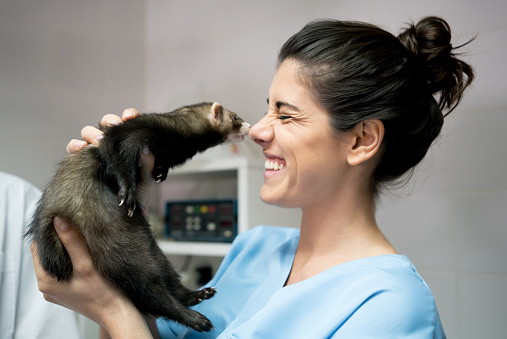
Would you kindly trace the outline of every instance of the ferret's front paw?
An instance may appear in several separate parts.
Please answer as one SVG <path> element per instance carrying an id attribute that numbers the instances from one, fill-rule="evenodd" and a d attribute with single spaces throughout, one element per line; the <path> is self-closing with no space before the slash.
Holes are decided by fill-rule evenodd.
<path id="1" fill-rule="evenodd" d="M 168 168 L 164 166 L 158 166 L 156 165 L 153 170 L 152 175 L 156 182 L 157 183 L 159 183 L 165 180 L 166 180 L 168 172 Z"/>
<path id="2" fill-rule="evenodd" d="M 131 217 L 133 216 L 136 206 L 135 189 L 133 188 L 127 188 L 126 186 L 122 186 L 119 191 L 118 193 L 118 197 L 120 200 L 119 206 L 125 206 L 128 212 L 128 216 Z"/>

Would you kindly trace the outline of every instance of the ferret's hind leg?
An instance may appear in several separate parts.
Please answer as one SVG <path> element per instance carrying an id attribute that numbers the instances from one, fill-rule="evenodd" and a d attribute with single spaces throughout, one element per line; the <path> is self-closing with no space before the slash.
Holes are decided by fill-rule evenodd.
<path id="1" fill-rule="evenodd" d="M 192 291 L 186 294 L 185 297 L 180 299 L 181 302 L 187 306 L 193 306 L 198 304 L 207 299 L 209 299 L 214 296 L 217 292 L 217 290 L 213 287 L 208 287 L 197 291 Z"/>
<path id="2" fill-rule="evenodd" d="M 217 291 L 215 288 L 211 287 L 204 288 L 198 291 L 192 290 L 183 285 L 179 276 L 172 265 L 158 247 L 151 250 L 154 255 L 153 260 L 157 263 L 156 266 L 159 267 L 159 274 L 165 285 L 165 289 L 171 293 L 179 302 L 188 307 L 193 306 L 200 303 L 204 300 L 209 299 L 215 295 Z"/>
<path id="3" fill-rule="evenodd" d="M 207 332 L 213 330 L 214 328 L 211 321 L 206 317 L 198 312 L 185 307 L 172 298 L 170 298 L 165 300 L 165 307 L 164 314 L 161 316 L 173 320 L 183 325 L 191 328 L 199 332 Z"/>

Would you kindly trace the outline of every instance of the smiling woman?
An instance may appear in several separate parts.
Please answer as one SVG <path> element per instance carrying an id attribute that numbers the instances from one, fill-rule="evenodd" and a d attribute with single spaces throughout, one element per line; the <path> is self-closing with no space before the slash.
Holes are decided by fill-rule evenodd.
<path id="1" fill-rule="evenodd" d="M 364 23 L 327 20 L 310 23 L 288 40 L 281 49 L 277 70 L 269 91 L 268 112 L 250 131 L 250 137 L 261 147 L 266 159 L 261 197 L 267 204 L 303 210 L 300 229 L 259 226 L 238 236 L 214 278 L 206 285 L 217 287 L 218 294 L 194 308 L 212 321 L 215 330 L 199 333 L 158 318 L 158 329 L 162 338 L 414 338 L 441 339 L 445 336 L 431 291 L 407 257 L 399 255 L 378 227 L 375 217 L 375 199 L 384 185 L 403 176 L 421 160 L 440 131 L 444 119 L 443 110 L 451 111 L 459 102 L 464 90 L 473 79 L 472 69 L 456 57 L 450 41 L 450 28 L 442 18 L 429 17 L 407 28 L 397 37 L 377 27 Z M 101 286 L 88 302 L 80 302 L 78 306 L 117 338 L 137 337 L 133 331 L 125 332 L 124 323 L 133 328 L 146 327 L 130 303 L 108 287 L 96 272 L 81 272 L 75 266 L 70 285 Z M 74 290 L 64 285 L 57 285 L 48 277 L 38 276 L 51 285 L 52 297 L 64 304 L 90 288 Z M 77 245 L 62 239 L 70 253 L 86 245 L 68 233 Z M 101 305 L 104 297 L 113 308 L 94 307 L 94 301 Z M 72 260 L 91 260 L 85 253 Z M 123 314 L 116 311 L 118 307 L 129 312 Z M 84 140 L 94 140 L 93 135 L 86 135 Z M 86 281 L 83 277 L 92 277 L 94 281 Z"/>
<path id="2" fill-rule="evenodd" d="M 286 42 L 279 53 L 279 64 L 270 89 L 267 114 L 250 129 L 250 137 L 261 147 L 266 158 L 263 184 L 260 194 L 263 201 L 276 206 L 302 209 L 300 231 L 272 228 L 258 228 L 240 236 L 210 285 L 226 292 L 198 308 L 202 313 L 216 315 L 214 322 L 224 330 L 218 337 L 257 338 L 283 338 L 287 337 L 332 338 L 446 338 L 432 294 L 407 257 L 399 255 L 377 226 L 375 215 L 375 199 L 383 187 L 399 178 L 421 161 L 442 127 L 444 109 L 450 111 L 459 103 L 464 90 L 473 79 L 472 68 L 455 57 L 450 41 L 450 28 L 442 18 L 429 17 L 407 28 L 398 38 L 375 26 L 358 22 L 322 21 L 310 23 Z M 229 307 L 231 314 L 215 314 L 221 307 Z M 184 337 L 195 337 L 188 331 Z M 167 328 L 160 322 L 160 330 Z"/>

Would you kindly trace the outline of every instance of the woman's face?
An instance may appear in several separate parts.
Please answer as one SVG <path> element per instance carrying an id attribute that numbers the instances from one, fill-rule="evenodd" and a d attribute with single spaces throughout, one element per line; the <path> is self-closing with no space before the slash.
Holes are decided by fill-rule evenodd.
<path id="1" fill-rule="evenodd" d="M 282 62 L 275 75 L 269 93 L 269 107 L 265 117 L 250 129 L 250 137 L 262 147 L 266 160 L 266 168 L 264 174 L 264 184 L 261 190 L 261 198 L 264 202 L 282 207 L 299 208 L 305 208 L 324 203 L 340 190 L 344 182 L 344 174 L 348 167 L 346 160 L 346 146 L 340 142 L 328 121 L 328 113 L 313 100 L 307 87 L 298 78 L 298 63 L 289 59 Z"/>

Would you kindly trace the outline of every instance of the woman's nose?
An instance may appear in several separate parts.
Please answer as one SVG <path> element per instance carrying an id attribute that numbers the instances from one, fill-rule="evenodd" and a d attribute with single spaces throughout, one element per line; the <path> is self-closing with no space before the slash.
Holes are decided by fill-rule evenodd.
<path id="1" fill-rule="evenodd" d="M 263 147 L 265 143 L 272 142 L 274 135 L 273 127 L 271 126 L 269 118 L 267 114 L 266 116 L 249 129 L 249 134 L 250 138 L 256 143 L 262 147 Z"/>

